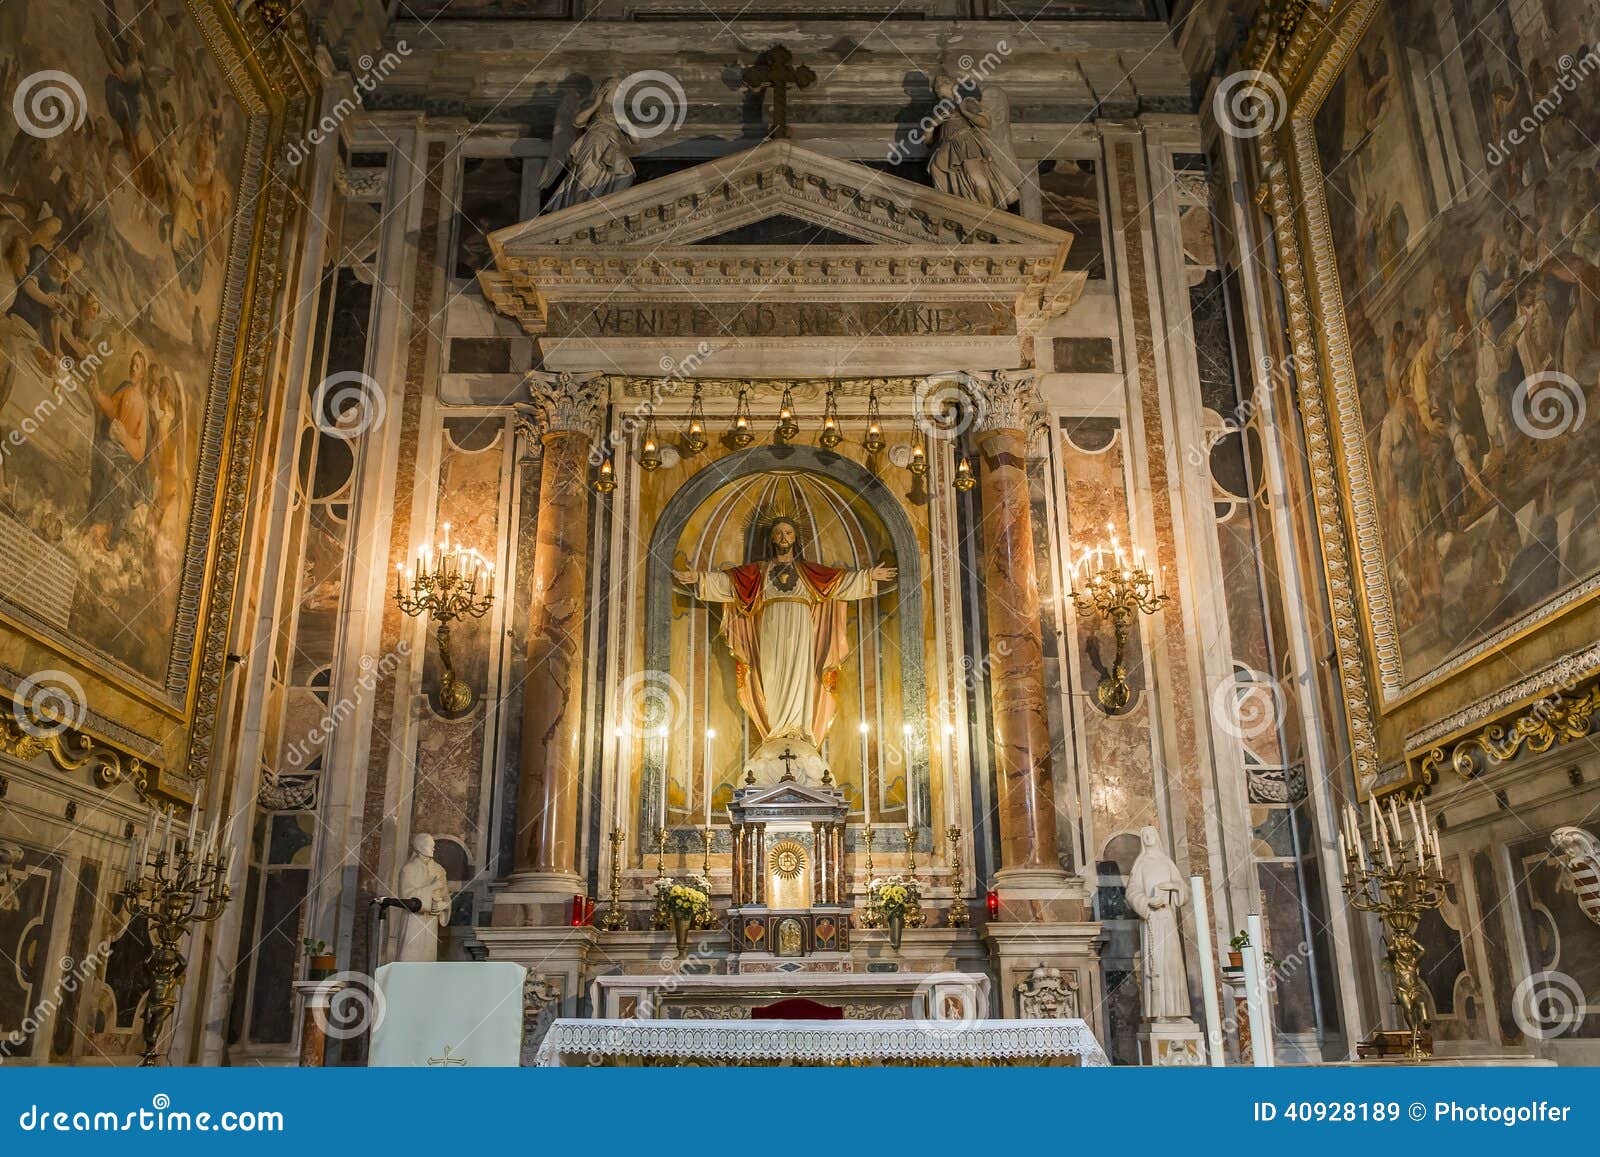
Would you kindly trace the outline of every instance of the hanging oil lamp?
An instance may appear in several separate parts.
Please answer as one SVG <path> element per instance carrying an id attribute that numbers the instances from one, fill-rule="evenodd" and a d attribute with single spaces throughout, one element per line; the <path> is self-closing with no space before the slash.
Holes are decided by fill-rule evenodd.
<path id="1" fill-rule="evenodd" d="M 958 492 L 965 493 L 973 489 L 976 483 L 969 459 L 966 455 L 961 455 L 958 460 L 952 484 Z"/>
<path id="2" fill-rule="evenodd" d="M 707 446 L 706 427 L 701 395 L 701 386 L 697 383 L 694 388 L 689 414 L 688 428 L 682 442 L 685 448 L 691 454 L 701 453 Z"/>
<path id="3" fill-rule="evenodd" d="M 823 424 L 819 440 L 823 448 L 832 449 L 844 439 L 839 427 L 837 407 L 834 389 L 831 385 L 826 394 Z"/>
<path id="4" fill-rule="evenodd" d="M 640 468 L 647 472 L 651 472 L 662 466 L 662 458 L 659 445 L 653 407 L 647 407 L 639 462 Z"/>
<path id="5" fill-rule="evenodd" d="M 779 441 L 786 444 L 793 441 L 799 434 L 800 429 L 794 418 L 791 388 L 786 384 L 780 404 L 779 421 L 776 434 Z"/>
<path id="6" fill-rule="evenodd" d="M 743 388 L 739 392 L 735 418 L 728 438 L 734 447 L 741 448 L 749 446 L 754 440 L 751 424 L 747 389 Z"/>
<path id="7" fill-rule="evenodd" d="M 608 454 L 601 461 L 591 482 L 592 489 L 597 493 L 606 494 L 615 491 L 617 484 L 611 459 Z"/>
<path id="8" fill-rule="evenodd" d="M 908 470 L 914 475 L 920 477 L 925 476 L 929 469 L 922 441 L 918 440 L 913 446 L 910 459 L 907 466 Z"/>
<path id="9" fill-rule="evenodd" d="M 882 434 L 881 420 L 875 387 L 869 392 L 868 409 L 868 424 L 866 436 L 863 445 L 868 452 L 875 453 L 882 451 L 887 446 Z"/>

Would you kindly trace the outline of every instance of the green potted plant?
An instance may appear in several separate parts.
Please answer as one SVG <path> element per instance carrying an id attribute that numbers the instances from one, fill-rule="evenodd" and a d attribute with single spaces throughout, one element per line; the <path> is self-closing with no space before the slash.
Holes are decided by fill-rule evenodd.
<path id="1" fill-rule="evenodd" d="M 337 961 L 328 944 L 320 939 L 304 938 L 302 944 L 306 956 L 307 978 L 314 981 L 329 979 L 337 970 Z"/>
<path id="2" fill-rule="evenodd" d="M 1243 969 L 1243 950 L 1250 945 L 1250 938 L 1247 930 L 1238 930 L 1229 942 L 1228 964 L 1231 969 Z"/>

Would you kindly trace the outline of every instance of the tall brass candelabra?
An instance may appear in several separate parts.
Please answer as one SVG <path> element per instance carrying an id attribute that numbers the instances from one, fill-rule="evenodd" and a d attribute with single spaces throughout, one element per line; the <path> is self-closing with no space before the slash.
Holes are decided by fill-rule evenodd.
<path id="1" fill-rule="evenodd" d="M 860 926 L 865 929 L 875 929 L 883 926 L 883 916 L 878 907 L 876 890 L 872 887 L 873 875 L 872 852 L 875 834 L 871 826 L 868 824 L 864 826 L 863 839 L 865 850 L 865 859 L 864 868 L 867 879 L 866 900 L 860 919 Z"/>
<path id="2" fill-rule="evenodd" d="M 610 897 L 607 911 L 601 920 L 601 929 L 608 931 L 618 931 L 628 929 L 628 920 L 620 904 L 621 873 L 622 867 L 622 848 L 625 838 L 625 834 L 620 827 L 614 827 L 609 836 L 611 847 L 610 874 Z"/>
<path id="3" fill-rule="evenodd" d="M 481 618 L 492 605 L 493 564 L 483 559 L 477 551 L 450 544 L 450 523 L 444 523 L 445 538 L 436 557 L 427 546 L 419 554 L 415 571 L 396 564 L 395 600 L 404 613 L 414 617 L 429 613 L 433 618 L 441 672 L 438 698 L 440 710 L 447 716 L 462 716 L 472 707 L 475 696 L 470 686 L 458 677 L 454 669 L 451 650 L 451 624 L 460 618 Z"/>
<path id="4" fill-rule="evenodd" d="M 1368 799 L 1372 843 L 1369 849 L 1354 807 L 1348 807 L 1341 832 L 1345 865 L 1343 887 L 1352 907 L 1360 911 L 1377 913 L 1384 927 L 1384 967 L 1390 972 L 1397 1006 L 1409 1036 L 1408 1057 L 1416 1060 L 1432 1055 L 1432 1043 L 1420 973 L 1420 960 L 1425 950 L 1415 935 L 1423 913 L 1442 906 L 1446 884 L 1436 830 L 1423 808 L 1408 800 L 1406 808 L 1412 830 L 1408 836 L 1396 798 L 1391 794 L 1387 812 Z"/>
<path id="5" fill-rule="evenodd" d="M 218 848 L 216 823 L 197 846 L 193 812 L 186 837 L 173 836 L 171 810 L 152 811 L 147 830 L 136 851 L 131 847 L 126 881 L 119 895 L 131 916 L 145 918 L 150 949 L 146 962 L 150 977 L 143 1024 L 144 1049 L 140 1067 L 157 1066 L 162 1044 L 172 1020 L 186 968 L 186 958 L 179 946 L 192 925 L 213 921 L 221 915 L 232 895 L 227 883 L 235 852 L 231 846 Z"/>
<path id="6" fill-rule="evenodd" d="M 1114 714 L 1126 708 L 1131 695 L 1125 663 L 1127 639 L 1136 613 L 1154 614 L 1170 596 L 1157 591 L 1155 578 L 1144 564 L 1143 551 L 1136 547 L 1129 554 L 1112 532 L 1109 545 L 1086 549 L 1072 569 L 1072 586 L 1069 593 L 1080 616 L 1105 618 L 1111 622 L 1114 639 L 1114 659 L 1096 686 L 1096 699 L 1107 712 Z"/>
<path id="7" fill-rule="evenodd" d="M 953 880 L 952 887 L 953 898 L 948 913 L 948 922 L 950 927 L 967 927 L 971 919 L 969 908 L 963 894 L 963 875 L 961 853 L 961 828 L 952 824 L 947 830 L 946 837 L 951 846 Z"/>

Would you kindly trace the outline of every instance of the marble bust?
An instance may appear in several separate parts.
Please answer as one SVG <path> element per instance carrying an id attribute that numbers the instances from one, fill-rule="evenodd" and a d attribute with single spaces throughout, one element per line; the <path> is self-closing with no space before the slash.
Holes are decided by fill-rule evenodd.
<path id="1" fill-rule="evenodd" d="M 412 838 L 413 854 L 400 871 L 398 892 L 401 898 L 420 900 L 419 911 L 401 913 L 399 947 L 395 960 L 407 962 L 434 962 L 438 960 L 440 930 L 448 923 L 452 899 L 444 868 L 433 857 L 435 842 L 431 834 L 419 833 Z"/>

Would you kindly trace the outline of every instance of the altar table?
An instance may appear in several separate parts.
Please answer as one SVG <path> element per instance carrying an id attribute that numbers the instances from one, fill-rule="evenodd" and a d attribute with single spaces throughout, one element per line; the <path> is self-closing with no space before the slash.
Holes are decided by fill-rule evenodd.
<path id="1" fill-rule="evenodd" d="M 534 1059 L 537 1066 L 666 1064 L 760 1066 L 793 1065 L 1054 1065 L 1104 1067 L 1110 1063 L 1090 1029 L 1082 1019 L 950 1021 L 912 1020 L 869 1021 L 584 1019 L 562 1018 L 553 1022 Z"/>

